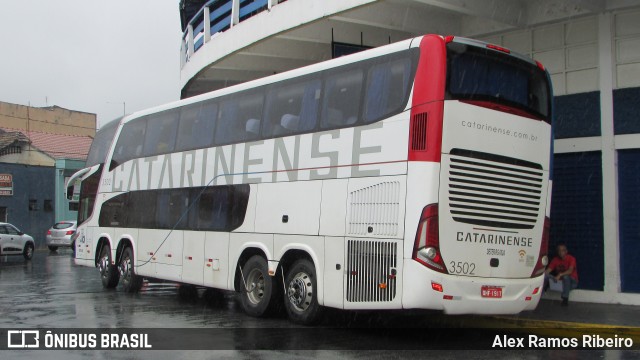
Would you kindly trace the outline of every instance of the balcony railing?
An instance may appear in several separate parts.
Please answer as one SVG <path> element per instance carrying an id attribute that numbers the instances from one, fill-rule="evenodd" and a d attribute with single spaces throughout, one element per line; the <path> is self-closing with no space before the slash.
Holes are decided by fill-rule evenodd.
<path id="1" fill-rule="evenodd" d="M 245 20 L 286 0 L 210 0 L 204 5 L 188 23 L 187 28 L 182 37 L 181 50 L 181 67 L 183 67 L 200 48 L 214 37 Z"/>

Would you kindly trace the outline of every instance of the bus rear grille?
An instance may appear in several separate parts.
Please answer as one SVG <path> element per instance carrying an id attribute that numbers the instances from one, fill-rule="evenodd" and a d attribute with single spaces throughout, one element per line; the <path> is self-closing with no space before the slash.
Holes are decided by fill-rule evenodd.
<path id="1" fill-rule="evenodd" d="M 350 235 L 374 235 L 393 236 L 397 235 L 399 230 L 400 200 L 401 189 L 399 181 L 389 181 L 380 183 L 350 192 L 349 195 L 349 210 L 348 229 L 347 233 Z"/>
<path id="2" fill-rule="evenodd" d="M 347 280 L 346 299 L 350 302 L 392 302 L 396 295 L 396 285 L 397 247 L 397 243 L 393 242 L 369 240 L 348 240 L 347 265 Z"/>
<path id="3" fill-rule="evenodd" d="M 542 185 L 543 177 L 542 167 L 538 164 L 508 157 L 460 149 L 453 149 L 450 154 L 450 162 L 448 178 L 448 189 L 451 215 L 455 221 L 484 226 L 517 229 L 532 229 L 536 224 L 541 206 Z"/>

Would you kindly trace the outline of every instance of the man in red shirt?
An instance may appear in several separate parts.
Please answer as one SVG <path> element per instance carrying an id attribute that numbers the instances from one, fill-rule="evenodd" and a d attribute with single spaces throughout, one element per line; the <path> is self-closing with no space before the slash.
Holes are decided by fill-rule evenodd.
<path id="1" fill-rule="evenodd" d="M 556 281 L 562 281 L 562 306 L 568 306 L 568 300 L 570 291 L 578 286 L 578 276 L 576 258 L 569 254 L 566 245 L 562 244 L 557 244 L 557 255 L 551 262 L 546 270 L 545 283 L 547 285 L 549 280 Z"/>

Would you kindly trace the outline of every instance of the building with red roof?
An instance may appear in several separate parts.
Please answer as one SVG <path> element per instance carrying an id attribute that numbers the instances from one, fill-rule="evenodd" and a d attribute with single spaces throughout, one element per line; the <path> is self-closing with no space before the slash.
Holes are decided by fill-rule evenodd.
<path id="1" fill-rule="evenodd" d="M 77 213 L 76 203 L 70 202 L 65 197 L 65 180 L 78 170 L 83 168 L 95 134 L 96 122 L 96 115 L 62 108 L 57 106 L 38 108 L 0 102 L 0 176 L 11 181 L 4 181 L 0 190 L 0 221 L 10 222 L 35 238 L 37 247 L 43 247 L 47 229 L 57 221 L 66 220 L 75 220 Z"/>

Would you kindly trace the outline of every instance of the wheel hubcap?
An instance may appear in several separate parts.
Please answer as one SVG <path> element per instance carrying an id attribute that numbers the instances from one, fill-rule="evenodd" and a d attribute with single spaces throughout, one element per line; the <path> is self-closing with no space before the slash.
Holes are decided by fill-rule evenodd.
<path id="1" fill-rule="evenodd" d="M 33 250 L 31 247 L 32 246 L 27 246 L 26 253 L 28 257 L 31 257 Z"/>
<path id="2" fill-rule="evenodd" d="M 108 264 L 109 262 L 107 254 L 100 259 L 98 269 L 100 273 L 103 277 L 107 277 L 108 275 L 109 268 Z"/>
<path id="3" fill-rule="evenodd" d="M 122 260 L 120 264 L 119 270 L 122 281 L 126 283 L 127 285 L 130 281 L 131 277 L 131 262 L 130 258 L 127 257 Z"/>
<path id="4" fill-rule="evenodd" d="M 305 311 L 310 305 L 313 298 L 313 287 L 311 279 L 308 274 L 301 272 L 297 273 L 289 283 L 287 291 L 287 295 L 291 304 L 299 311 Z"/>
<path id="5" fill-rule="evenodd" d="M 255 305 L 259 303 L 263 300 L 265 293 L 265 280 L 264 276 L 261 271 L 257 269 L 253 269 L 249 274 L 247 278 L 247 283 L 248 289 L 252 290 L 247 292 L 247 296 L 251 303 Z"/>

